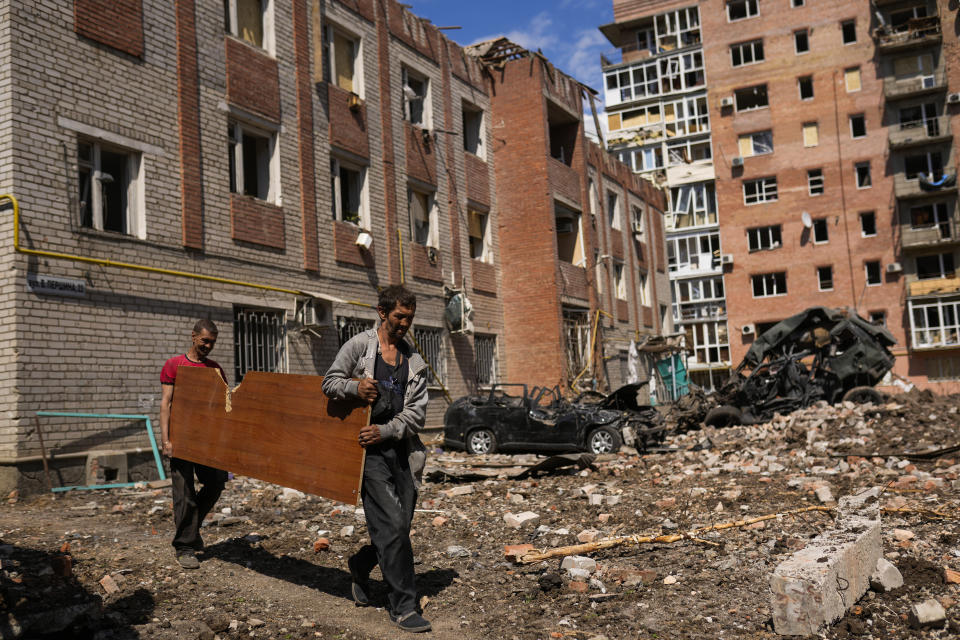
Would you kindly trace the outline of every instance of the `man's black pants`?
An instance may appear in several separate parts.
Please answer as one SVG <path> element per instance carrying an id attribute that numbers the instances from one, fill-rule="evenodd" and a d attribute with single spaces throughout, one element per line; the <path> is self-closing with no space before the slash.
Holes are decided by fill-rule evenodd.
<path id="1" fill-rule="evenodd" d="M 413 551 L 409 535 L 417 497 L 417 490 L 410 472 L 404 445 L 400 442 L 389 442 L 367 448 L 361 492 L 365 517 L 372 544 L 363 546 L 356 555 L 358 568 L 365 576 L 379 563 L 384 580 L 390 588 L 389 600 L 391 613 L 402 615 L 416 610 L 416 589 Z"/>
<path id="2" fill-rule="evenodd" d="M 218 499 L 225 485 L 228 473 L 218 469 L 172 457 L 170 461 L 175 526 L 176 530 L 172 544 L 176 550 L 192 549 L 198 551 L 203 549 L 203 543 L 199 531 L 201 524 Z M 194 474 L 203 486 L 199 492 L 195 490 Z"/>

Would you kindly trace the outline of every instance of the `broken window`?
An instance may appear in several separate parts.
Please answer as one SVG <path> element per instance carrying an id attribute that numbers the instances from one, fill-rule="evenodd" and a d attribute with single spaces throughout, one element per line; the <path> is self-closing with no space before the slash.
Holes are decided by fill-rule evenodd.
<path id="1" fill-rule="evenodd" d="M 705 133 L 709 131 L 709 120 L 707 100 L 704 95 L 666 103 L 663 106 L 663 118 L 665 125 L 665 131 L 668 138 L 699 133 Z"/>
<path id="2" fill-rule="evenodd" d="M 686 184 L 671 188 L 670 193 L 672 228 L 676 229 L 713 224 L 717 224 L 717 216 L 714 182 L 702 182 Z"/>
<path id="3" fill-rule="evenodd" d="M 482 386 L 487 385 L 491 385 L 497 381 L 497 360 L 496 335 L 474 334 L 474 349 L 477 384 Z"/>
<path id="4" fill-rule="evenodd" d="M 269 27 L 272 15 L 272 0 L 224 0 L 224 22 L 225 30 L 232 35 L 241 39 L 251 45 L 265 49 L 272 53 L 273 45 L 272 31 Z"/>
<path id="5" fill-rule="evenodd" d="M 907 180 L 912 180 L 917 179 L 921 176 L 925 176 L 932 181 L 939 180 L 943 175 L 943 164 L 942 157 L 940 152 L 927 152 L 904 157 L 904 164 L 905 176 Z"/>
<path id="6" fill-rule="evenodd" d="M 867 134 L 866 130 L 865 115 L 861 113 L 862 114 L 854 114 L 849 116 L 851 135 L 852 138 L 857 138 L 865 137 Z"/>
<path id="7" fill-rule="evenodd" d="M 855 169 L 856 185 L 858 189 L 868 188 L 872 186 L 872 181 L 869 161 L 855 163 Z"/>
<path id="8" fill-rule="evenodd" d="M 365 202 L 365 181 L 366 171 L 364 167 L 345 162 L 333 156 L 330 161 L 331 181 L 331 197 L 334 219 L 354 224 L 366 229 L 370 226 L 366 220 Z"/>
<path id="9" fill-rule="evenodd" d="M 820 195 L 824 193 L 824 179 L 823 172 L 821 168 L 807 170 L 808 192 L 810 196 Z"/>
<path id="10" fill-rule="evenodd" d="M 577 144 L 580 123 L 579 118 L 549 100 L 547 111 L 549 134 L 550 156 L 567 165 L 571 165 Z"/>
<path id="11" fill-rule="evenodd" d="M 362 66 L 359 62 L 360 48 L 360 39 L 332 25 L 327 25 L 324 31 L 327 55 L 324 60 L 325 80 L 347 91 L 357 94 L 358 96 L 362 95 L 359 77 Z"/>
<path id="12" fill-rule="evenodd" d="M 775 272 L 777 273 L 760 274 L 751 276 L 753 293 L 753 297 L 769 297 L 786 295 L 787 291 L 786 286 L 786 276 L 785 272 Z"/>
<path id="13" fill-rule="evenodd" d="M 941 239 L 948 239 L 952 237 L 951 224 L 946 203 L 940 202 L 912 207 L 910 210 L 911 228 L 918 229 L 935 227 L 939 227 L 939 235 Z"/>
<path id="14" fill-rule="evenodd" d="M 649 274 L 642 270 L 638 272 L 639 284 L 638 293 L 640 306 L 650 306 L 651 302 L 650 285 L 650 281 Z"/>
<path id="15" fill-rule="evenodd" d="M 658 47 L 660 52 L 696 45 L 701 42 L 699 15 L 698 7 L 691 7 L 661 14 L 655 17 L 655 27 Z"/>
<path id="16" fill-rule="evenodd" d="M 555 219 L 557 239 L 558 259 L 579 266 L 585 266 L 586 261 L 581 236 L 581 217 L 580 213 L 556 203 L 555 208 Z"/>
<path id="17" fill-rule="evenodd" d="M 729 361 L 729 352 L 727 328 L 725 322 L 701 322 L 685 325 L 685 339 L 689 348 L 691 348 L 696 362 L 702 364 L 721 364 Z"/>
<path id="18" fill-rule="evenodd" d="M 872 212 L 861 212 L 859 218 L 860 216 L 861 235 L 864 237 L 869 237 L 876 236 L 877 234 L 876 220 L 875 213 L 871 211 Z"/>
<path id="19" fill-rule="evenodd" d="M 870 311 L 868 317 L 871 324 L 878 326 L 886 327 L 886 310 L 878 310 L 876 311 Z"/>
<path id="20" fill-rule="evenodd" d="M 764 56 L 763 43 L 762 38 L 748 42 L 736 44 L 730 46 L 731 66 L 736 67 L 752 64 L 764 61 Z"/>
<path id="21" fill-rule="evenodd" d="M 798 85 L 799 95 L 801 100 L 810 100 L 814 98 L 814 88 L 812 76 L 804 76 L 799 78 L 798 79 Z"/>
<path id="22" fill-rule="evenodd" d="M 833 289 L 832 266 L 823 266 L 817 267 L 818 287 L 818 291 L 829 291 Z"/>
<path id="23" fill-rule="evenodd" d="M 919 256 L 916 258 L 917 274 L 918 279 L 922 279 L 951 278 L 955 277 L 954 258 L 952 253 L 943 253 L 924 256 Z"/>
<path id="24" fill-rule="evenodd" d="M 659 95 L 658 61 L 652 61 L 644 64 L 633 65 L 628 68 L 621 68 L 605 72 L 606 101 L 608 105 L 635 100 L 650 96 Z"/>
<path id="25" fill-rule="evenodd" d="M 418 244 L 435 248 L 439 247 L 435 199 L 433 194 L 411 188 L 408 191 L 408 201 L 411 229 L 411 238 Z"/>
<path id="26" fill-rule="evenodd" d="M 768 130 L 740 135 L 738 139 L 739 153 L 740 157 L 749 157 L 757 155 L 773 153 L 772 131 Z"/>
<path id="27" fill-rule="evenodd" d="M 824 218 L 818 218 L 813 220 L 813 235 L 815 244 L 821 244 L 829 242 L 829 234 L 827 220 Z"/>
<path id="28" fill-rule="evenodd" d="M 403 66 L 402 71 L 402 102 L 404 106 L 404 119 L 415 125 L 427 128 L 431 127 L 430 110 L 429 79 L 424 75 Z"/>
<path id="29" fill-rule="evenodd" d="M 849 20 L 841 22 L 842 40 L 844 45 L 856 43 L 857 39 L 856 28 L 856 24 L 855 20 Z"/>
<path id="30" fill-rule="evenodd" d="M 428 373 L 428 386 L 440 386 L 446 378 L 446 350 L 443 337 L 444 331 L 440 329 L 421 326 L 413 326 L 413 336 L 425 361 L 430 365 L 427 369 Z"/>
<path id="31" fill-rule="evenodd" d="M 632 213 L 632 230 L 636 235 L 638 240 L 643 241 L 645 229 L 645 218 L 643 214 L 643 207 L 635 205 L 631 207 Z"/>
<path id="32" fill-rule="evenodd" d="M 744 203 L 748 205 L 766 202 L 776 201 L 778 198 L 776 177 L 766 177 L 754 180 L 745 180 L 743 183 Z"/>
<path id="33" fill-rule="evenodd" d="M 117 147 L 105 145 L 97 141 L 80 139 L 77 144 L 78 160 L 78 200 L 81 225 L 88 228 L 125 234 L 145 238 L 145 231 L 142 166 L 141 157 L 139 153 Z"/>
<path id="34" fill-rule="evenodd" d="M 726 7 L 728 21 L 732 22 L 754 17 L 758 15 L 758 0 L 727 0 Z"/>
<path id="35" fill-rule="evenodd" d="M 470 209 L 468 212 L 470 248 L 471 258 L 479 261 L 488 262 L 492 262 L 492 252 L 489 245 L 490 244 L 488 228 L 488 214 L 478 211 Z"/>
<path id="36" fill-rule="evenodd" d="M 766 83 L 754 86 L 735 90 L 734 94 L 736 105 L 737 112 L 765 108 L 769 106 Z"/>
<path id="37" fill-rule="evenodd" d="M 720 246 L 718 233 L 705 234 L 668 238 L 667 245 L 668 267 L 671 272 L 696 272 L 720 268 Z"/>
<path id="38" fill-rule="evenodd" d="M 617 193 L 613 191 L 607 191 L 607 213 L 609 226 L 613 229 L 620 230 L 622 227 L 621 221 L 620 200 Z"/>
<path id="39" fill-rule="evenodd" d="M 567 374 L 568 380 L 572 380 L 583 373 L 592 361 L 592 350 L 590 318 L 589 310 L 576 307 L 563 306 L 562 312 L 567 362 Z"/>
<path id="40" fill-rule="evenodd" d="M 232 192 L 254 197 L 261 200 L 275 203 L 279 203 L 279 181 L 275 167 L 277 163 L 274 157 L 276 145 L 276 135 L 239 122 L 230 122 L 228 126 L 230 186 Z"/>
<path id="41" fill-rule="evenodd" d="M 667 148 L 669 161 L 669 166 L 674 166 L 696 162 L 709 161 L 712 157 L 709 137 L 705 139 L 691 139 L 689 138 L 675 142 L 671 142 L 667 144 Z"/>
<path id="42" fill-rule="evenodd" d="M 769 226 L 753 228 L 747 230 L 749 251 L 767 250 L 780 248 L 782 246 L 781 231 L 781 225 L 771 225 Z"/>
<path id="43" fill-rule="evenodd" d="M 246 371 L 258 371 L 283 373 L 287 371 L 286 339 L 286 328 L 283 311 L 240 307 L 234 307 L 234 327 L 235 379 L 237 383 L 241 383 Z"/>
<path id="44" fill-rule="evenodd" d="M 808 31 L 805 28 L 794 32 L 795 53 L 798 55 L 806 53 L 810 51 Z"/>
<path id="45" fill-rule="evenodd" d="M 483 111 L 468 104 L 464 103 L 462 111 L 463 125 L 464 150 L 479 157 L 484 157 L 483 115 Z"/>
<path id="46" fill-rule="evenodd" d="M 613 263 L 613 280 L 615 297 L 620 300 L 627 300 L 627 287 L 624 264 L 618 261 Z"/>
<path id="47" fill-rule="evenodd" d="M 866 283 L 869 286 L 874 286 L 882 284 L 881 273 L 881 263 L 878 261 L 868 261 L 864 263 Z"/>

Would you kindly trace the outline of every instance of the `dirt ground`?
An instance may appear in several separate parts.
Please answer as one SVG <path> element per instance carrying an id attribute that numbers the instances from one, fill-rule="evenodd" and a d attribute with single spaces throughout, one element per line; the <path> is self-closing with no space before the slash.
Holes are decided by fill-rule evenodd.
<path id="1" fill-rule="evenodd" d="M 960 444 L 960 399 L 913 392 L 883 406 L 813 407 L 762 425 L 686 433 L 668 438 L 663 451 L 641 455 L 628 451 L 597 458 L 592 469 L 567 468 L 524 480 L 499 477 L 424 482 L 413 536 L 421 603 L 438 639 L 468 639 L 773 638 L 768 580 L 775 567 L 831 524 L 830 513 L 812 512 L 706 534 L 703 541 L 626 546 L 590 554 L 598 565 L 588 578 L 571 579 L 558 558 L 525 566 L 505 562 L 503 545 L 525 543 L 544 548 L 578 543 L 578 537 L 668 533 L 818 505 L 871 486 L 883 486 L 883 553 L 902 573 L 905 586 L 887 593 L 868 591 L 841 620 L 812 638 L 945 638 L 960 635 L 960 588 L 946 570 L 960 570 L 960 451 L 924 458 L 907 456 Z M 83 491 L 21 499 L 11 496 L 0 505 L 0 638 L 317 638 L 378 639 L 402 637 L 382 608 L 356 608 L 350 599 L 346 559 L 366 540 L 362 512 L 245 477 L 233 479 L 218 504 L 216 519 L 202 530 L 207 547 L 198 571 L 184 571 L 176 563 L 169 542 L 172 529 L 170 489 L 141 488 Z M 478 469 L 486 473 L 536 460 L 533 456 L 470 457 L 433 448 L 430 463 L 454 470 Z M 906 621 L 910 607 L 931 597 L 947 608 L 942 628 L 912 629 Z M 508 526 L 503 515 L 530 511 L 538 517 L 517 528 Z M 385 605 L 386 590 L 375 572 L 374 602 Z M 330 549 L 315 551 L 314 542 L 328 537 Z"/>

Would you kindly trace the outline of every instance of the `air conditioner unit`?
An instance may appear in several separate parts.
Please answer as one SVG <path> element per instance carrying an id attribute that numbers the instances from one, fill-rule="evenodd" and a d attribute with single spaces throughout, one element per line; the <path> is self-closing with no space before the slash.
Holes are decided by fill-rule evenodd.
<path id="1" fill-rule="evenodd" d="M 296 321 L 304 330 L 324 326 L 333 326 L 333 310 L 331 301 L 315 298 L 302 298 L 297 301 L 296 314 Z"/>
<path id="2" fill-rule="evenodd" d="M 641 221 L 635 220 L 632 223 L 632 227 L 633 233 L 638 234 L 638 235 L 643 233 L 643 226 Z"/>
<path id="3" fill-rule="evenodd" d="M 756 333 L 756 328 L 753 323 L 749 323 L 741 326 L 741 331 L 742 335 L 752 335 Z"/>
<path id="4" fill-rule="evenodd" d="M 946 99 L 947 103 L 954 104 L 960 103 L 960 93 L 949 93 Z"/>
<path id="5" fill-rule="evenodd" d="M 573 226 L 573 219 L 563 219 L 561 220 L 557 220 L 556 224 L 557 228 L 557 233 L 572 233 L 574 229 Z"/>
<path id="6" fill-rule="evenodd" d="M 737 156 L 732 158 L 731 162 L 731 166 L 734 167 L 742 167 L 744 162 L 744 160 L 742 156 Z"/>
<path id="7" fill-rule="evenodd" d="M 734 258 L 733 254 L 721 254 L 721 265 L 732 265 L 734 262 Z"/>
<path id="8" fill-rule="evenodd" d="M 732 96 L 728 96 L 722 98 L 720 102 L 721 109 L 722 108 L 732 107 L 734 104 L 734 99 Z"/>
<path id="9" fill-rule="evenodd" d="M 886 265 L 886 273 L 898 273 L 902 272 L 902 267 L 901 263 L 897 262 L 893 262 Z"/>

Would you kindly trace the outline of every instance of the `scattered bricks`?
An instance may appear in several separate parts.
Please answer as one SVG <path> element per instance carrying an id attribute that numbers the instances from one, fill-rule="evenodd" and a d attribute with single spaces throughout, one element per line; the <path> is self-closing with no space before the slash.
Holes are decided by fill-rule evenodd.
<path id="1" fill-rule="evenodd" d="M 606 513 L 600 513 L 602 514 L 598 514 L 598 521 L 603 524 L 606 524 L 610 519 L 612 514 Z"/>
<path id="2" fill-rule="evenodd" d="M 669 575 L 664 578 L 663 583 L 665 585 L 672 585 L 677 583 L 679 579 L 675 576 L 673 575 Z"/>
<path id="3" fill-rule="evenodd" d="M 593 542 L 600 537 L 600 531 L 595 529 L 588 529 L 580 532 L 577 536 L 578 540 L 582 543 L 586 543 Z"/>
<path id="4" fill-rule="evenodd" d="M 671 497 L 656 501 L 655 504 L 659 509 L 664 509 L 672 507 L 676 505 L 676 498 Z"/>
<path id="5" fill-rule="evenodd" d="M 612 506 L 620 504 L 622 498 L 621 495 L 610 495 L 606 497 L 606 503 L 608 506 Z"/>
<path id="6" fill-rule="evenodd" d="M 116 593 L 120 590 L 113 578 L 109 575 L 105 575 L 99 582 L 99 583 L 107 594 L 111 595 Z"/>
<path id="7" fill-rule="evenodd" d="M 887 560 L 883 558 L 879 558 L 874 571 L 870 577 L 870 585 L 873 590 L 881 593 L 885 593 L 897 588 L 901 587 L 904 583 L 902 576 L 897 568 Z"/>
<path id="8" fill-rule="evenodd" d="M 944 479 L 939 477 L 927 479 L 923 484 L 922 487 L 925 491 L 931 491 L 939 489 L 945 488 L 946 483 Z"/>
<path id="9" fill-rule="evenodd" d="M 918 479 L 915 475 L 904 475 L 897 480 L 894 485 L 894 488 L 903 489 L 912 488 L 913 485 L 917 483 Z"/>
<path id="10" fill-rule="evenodd" d="M 948 584 L 960 584 L 960 572 L 944 567 L 944 571 L 945 577 L 945 582 Z"/>
<path id="11" fill-rule="evenodd" d="M 891 533 L 895 540 L 900 541 L 900 542 L 910 540 L 914 538 L 915 534 L 908 530 L 898 529 L 894 529 Z"/>
<path id="12" fill-rule="evenodd" d="M 469 550 L 462 546 L 456 545 L 451 545 L 447 547 L 446 552 L 447 556 L 451 558 L 464 557 L 469 557 L 471 554 Z"/>
<path id="13" fill-rule="evenodd" d="M 908 615 L 908 620 L 911 627 L 918 629 L 925 627 L 941 627 L 945 622 L 946 616 L 946 612 L 942 605 L 936 600 L 932 598 L 921 603 L 912 605 Z"/>
<path id="14" fill-rule="evenodd" d="M 580 497 L 587 497 L 595 493 L 599 485 L 593 484 L 589 484 L 583 486 L 576 490 L 575 496 Z"/>
<path id="15" fill-rule="evenodd" d="M 348 538 L 353 536 L 356 528 L 352 525 L 347 525 L 341 528 L 340 535 L 341 537 Z"/>
<path id="16" fill-rule="evenodd" d="M 907 503 L 907 499 L 902 496 L 895 496 L 890 498 L 885 502 L 884 507 L 888 509 L 899 509 L 904 507 Z"/>
<path id="17" fill-rule="evenodd" d="M 473 485 L 460 485 L 439 492 L 444 496 L 448 498 L 471 494 L 475 491 Z"/>
<path id="18" fill-rule="evenodd" d="M 568 584 L 568 588 L 572 591 L 578 593 L 586 593 L 589 587 L 587 583 L 582 581 L 572 581 Z"/>
<path id="19" fill-rule="evenodd" d="M 59 556 L 56 556 L 51 559 L 51 566 L 55 575 L 65 578 L 69 578 L 72 574 L 72 557 L 69 555 L 63 555 Z"/>
<path id="20" fill-rule="evenodd" d="M 510 512 L 504 514 L 503 518 L 508 527 L 519 528 L 529 523 L 534 524 L 539 521 L 539 515 L 533 512 L 527 511 L 518 514 L 514 514 Z"/>
<path id="21" fill-rule="evenodd" d="M 535 549 L 534 545 L 530 544 L 520 544 L 516 545 L 504 545 L 504 555 L 506 560 L 510 562 L 519 562 L 521 556 L 530 551 Z"/>
<path id="22" fill-rule="evenodd" d="M 938 600 L 944 609 L 948 609 L 956 605 L 956 600 L 950 596 L 941 596 Z"/>
<path id="23" fill-rule="evenodd" d="M 604 498 L 603 494 L 590 494 L 588 497 L 588 504 L 592 506 L 598 506 L 603 504 Z"/>
<path id="24" fill-rule="evenodd" d="M 313 543 L 313 548 L 315 553 L 319 553 L 320 551 L 324 551 L 329 549 L 331 544 L 329 539 L 325 537 L 321 537 Z"/>
<path id="25" fill-rule="evenodd" d="M 867 491 L 840 499 L 835 527 L 811 540 L 807 546 L 779 565 L 770 578 L 772 616 L 776 633 L 783 635 L 806 635 L 815 633 L 819 627 L 833 622 L 844 614 L 847 603 L 854 604 L 867 590 L 870 578 L 881 555 L 881 537 L 879 503 L 880 487 L 875 487 Z M 837 589 L 838 584 L 846 585 L 842 592 Z"/>
<path id="26" fill-rule="evenodd" d="M 597 564 L 595 560 L 589 557 L 583 556 L 567 556 L 562 559 L 561 568 L 564 569 L 569 569 L 574 568 L 586 570 L 589 574 L 597 570 Z"/>
<path id="27" fill-rule="evenodd" d="M 580 569 L 575 567 L 567 568 L 567 572 L 570 579 L 575 580 L 585 581 L 590 578 L 591 572 L 584 569 Z"/>
<path id="28" fill-rule="evenodd" d="M 435 527 L 440 527 L 444 525 L 448 520 L 448 519 L 442 516 L 436 516 L 432 521 L 432 525 Z"/>
<path id="29" fill-rule="evenodd" d="M 817 498 L 820 502 L 824 504 L 831 503 L 835 500 L 831 490 L 829 486 L 820 486 L 815 490 L 815 494 Z"/>
<path id="30" fill-rule="evenodd" d="M 766 528 L 766 521 L 759 521 L 746 526 L 745 528 L 751 530 L 761 530 Z"/>
<path id="31" fill-rule="evenodd" d="M 620 582 L 626 588 L 630 588 L 638 586 L 641 584 L 652 584 L 657 578 L 657 572 L 650 570 L 639 570 L 627 567 L 620 568 L 611 568 L 605 569 L 603 573 L 605 578 L 614 582 Z"/>

